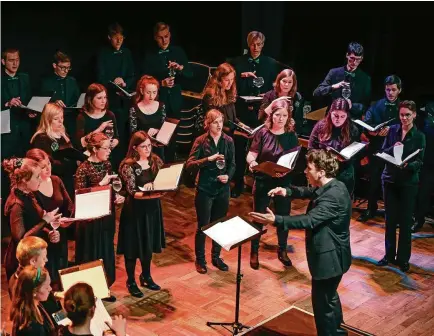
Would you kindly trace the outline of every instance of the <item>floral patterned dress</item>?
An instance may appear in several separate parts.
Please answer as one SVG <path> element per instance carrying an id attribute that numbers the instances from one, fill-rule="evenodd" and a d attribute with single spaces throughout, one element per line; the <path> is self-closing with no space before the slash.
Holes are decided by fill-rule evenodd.
<path id="1" fill-rule="evenodd" d="M 165 236 L 161 203 L 160 198 L 143 200 L 135 199 L 134 195 L 136 191 L 141 191 L 137 188 L 153 181 L 155 177 L 150 168 L 145 170 L 137 163 L 130 164 L 126 163 L 120 167 L 120 174 L 127 192 L 127 196 L 125 201 L 120 220 L 117 254 L 123 254 L 127 258 L 139 258 L 144 259 L 152 257 L 152 253 L 160 253 L 165 246 Z"/>
<path id="2" fill-rule="evenodd" d="M 99 259 L 103 259 L 105 270 L 107 277 L 109 287 L 115 282 L 115 257 L 114 246 L 115 224 L 115 216 L 114 205 L 112 202 L 112 211 L 110 215 L 98 219 L 82 221 L 77 222 L 76 229 L 76 253 L 75 260 L 77 264 L 81 264 Z M 75 178 L 75 189 L 79 189 L 92 187 L 96 187 L 106 174 L 112 174 L 111 162 L 107 161 L 97 163 L 88 161 L 85 161 L 78 167 Z"/>

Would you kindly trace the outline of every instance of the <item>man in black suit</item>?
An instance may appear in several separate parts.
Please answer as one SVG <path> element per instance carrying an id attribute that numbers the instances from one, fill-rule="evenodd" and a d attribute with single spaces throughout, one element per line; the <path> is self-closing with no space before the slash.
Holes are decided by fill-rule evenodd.
<path id="1" fill-rule="evenodd" d="M 331 69 L 324 80 L 318 86 L 313 93 L 313 97 L 318 97 L 331 96 L 332 100 L 342 97 L 351 101 L 351 105 L 350 114 L 352 119 L 360 119 L 366 110 L 370 103 L 371 89 L 371 80 L 370 76 L 360 69 L 359 66 L 363 60 L 364 52 L 363 46 L 356 42 L 352 42 L 348 45 L 346 57 L 347 59 L 347 65 L 340 67 Z M 349 89 L 349 91 L 343 89 Z"/>
<path id="2" fill-rule="evenodd" d="M 311 199 L 306 215 L 288 216 L 275 215 L 268 207 L 266 214 L 251 212 L 250 214 L 256 222 L 283 226 L 285 230 L 292 229 L 306 229 L 306 250 L 309 269 L 312 276 L 312 302 L 316 326 L 318 335 L 325 335 L 329 336 L 347 334 L 340 326 L 343 321 L 342 309 L 337 289 L 344 273 L 348 271 L 351 264 L 350 236 L 349 229 L 352 208 L 350 196 L 344 184 L 335 179 L 339 167 L 337 159 L 331 154 L 323 150 L 312 150 L 307 155 L 307 166 L 305 173 L 309 183 L 314 187 L 297 187 L 283 188 L 279 187 L 271 190 L 268 195 L 272 197 L 277 195 Z"/>

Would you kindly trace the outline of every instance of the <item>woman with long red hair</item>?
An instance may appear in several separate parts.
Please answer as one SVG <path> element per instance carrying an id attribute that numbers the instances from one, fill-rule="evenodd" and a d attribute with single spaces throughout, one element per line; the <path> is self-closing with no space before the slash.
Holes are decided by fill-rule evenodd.
<path id="1" fill-rule="evenodd" d="M 340 98 L 334 100 L 326 117 L 316 123 L 309 138 L 308 149 L 325 149 L 332 148 L 338 151 L 340 151 L 355 141 L 360 141 L 360 133 L 357 127 L 351 120 L 349 114 L 350 106 L 347 100 Z M 353 193 L 355 181 L 354 164 L 353 166 L 354 157 L 347 161 L 341 161 L 339 172 L 336 178 L 346 184 L 349 194 Z"/>
<path id="2" fill-rule="evenodd" d="M 118 241 L 118 254 L 123 254 L 128 277 L 126 285 L 131 295 L 135 297 L 143 297 L 143 294 L 138 287 L 135 280 L 135 267 L 137 258 L 141 261 L 142 272 L 139 278 L 141 285 L 153 290 L 161 289 L 153 280 L 151 276 L 152 253 L 160 253 L 165 246 L 165 235 L 162 210 L 160 198 L 163 194 L 147 192 L 153 190 L 153 182 L 163 162 L 157 155 L 152 153 L 152 146 L 150 136 L 144 131 L 137 131 L 131 138 L 126 158 L 122 162 L 119 169 L 127 194 L 126 200 L 121 214 Z M 147 191 L 141 191 L 138 187 L 142 187 Z"/>
<path id="3" fill-rule="evenodd" d="M 155 137 L 165 120 L 166 116 L 166 109 L 164 103 L 158 101 L 159 82 L 153 77 L 148 75 L 143 75 L 137 83 L 136 94 L 134 98 L 134 103 L 130 110 L 129 122 L 130 126 L 130 135 L 134 134 L 137 131 L 144 131 L 151 137 Z M 154 145 L 154 152 L 164 161 L 164 147 Z"/>

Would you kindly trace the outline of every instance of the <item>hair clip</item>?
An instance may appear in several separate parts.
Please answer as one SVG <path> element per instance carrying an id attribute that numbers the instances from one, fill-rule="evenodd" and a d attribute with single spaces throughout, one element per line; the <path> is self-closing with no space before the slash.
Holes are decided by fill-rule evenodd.
<path id="1" fill-rule="evenodd" d="M 34 280 L 33 279 L 33 284 L 36 286 L 39 282 L 41 275 L 42 270 L 40 269 L 42 268 L 38 267 L 37 270 L 36 276 Z"/>
<path id="2" fill-rule="evenodd" d="M 23 158 L 18 158 L 16 159 L 14 164 L 15 168 L 21 168 L 21 167 L 23 163 Z"/>

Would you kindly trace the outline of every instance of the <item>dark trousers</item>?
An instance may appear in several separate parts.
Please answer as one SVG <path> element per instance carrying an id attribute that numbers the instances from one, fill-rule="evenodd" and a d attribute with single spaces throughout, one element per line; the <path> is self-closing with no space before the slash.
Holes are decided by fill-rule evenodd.
<path id="1" fill-rule="evenodd" d="M 419 190 L 415 207 L 415 211 L 414 214 L 416 221 L 423 223 L 425 220 L 425 215 L 429 212 L 431 197 L 431 195 L 434 190 L 434 167 L 430 166 L 423 166 L 420 176 Z"/>
<path id="2" fill-rule="evenodd" d="M 391 261 L 395 260 L 399 263 L 404 263 L 409 261 L 411 254 L 411 236 L 412 216 L 415 204 L 418 189 L 417 186 L 404 186 L 393 183 L 383 182 L 384 197 L 386 217 L 385 244 L 386 256 L 390 262 Z M 399 232 L 398 249 L 396 252 L 396 232 L 397 224 L 400 224 Z"/>
<path id="3" fill-rule="evenodd" d="M 205 244 L 206 236 L 201 229 L 202 227 L 227 215 L 228 207 L 229 209 L 230 188 L 226 188 L 214 197 L 202 191 L 197 190 L 195 199 L 195 203 L 198 225 L 195 237 L 195 247 L 196 261 L 203 264 L 206 263 L 205 258 Z M 212 249 L 211 253 L 213 259 L 219 258 L 222 247 L 213 240 L 212 243 Z"/>
<path id="4" fill-rule="evenodd" d="M 337 289 L 342 278 L 342 275 L 333 278 L 318 280 L 312 279 L 312 290 L 311 294 L 312 298 L 312 304 L 314 313 L 314 317 L 317 331 L 317 335 L 322 336 L 347 335 L 346 331 L 340 327 L 343 320 L 342 308 Z"/>
<path id="5" fill-rule="evenodd" d="M 385 166 L 384 161 L 372 155 L 369 158 L 369 176 L 368 199 L 368 204 L 367 208 L 374 216 L 378 208 L 377 202 L 379 198 L 379 195 L 381 191 L 381 176 Z"/>
<path id="6" fill-rule="evenodd" d="M 268 196 L 268 192 L 272 189 L 281 185 L 276 185 L 277 182 L 270 182 L 262 180 L 255 179 L 253 190 L 254 200 L 254 211 L 256 212 L 265 213 L 267 208 L 270 203 L 271 197 Z M 291 198 L 289 197 L 276 196 L 272 198 L 274 203 L 275 211 L 276 215 L 289 216 L 291 209 Z M 289 230 L 283 230 L 279 225 L 276 229 L 278 240 L 279 250 L 286 250 Z M 259 249 L 259 245 L 260 239 L 258 238 L 251 241 L 251 251 L 257 253 Z"/>
<path id="7" fill-rule="evenodd" d="M 246 167 L 246 161 L 247 149 L 248 137 L 240 134 L 234 134 L 233 138 L 235 147 L 235 157 L 236 169 L 234 174 L 233 179 L 235 186 L 233 186 L 241 192 L 244 185 L 244 175 Z"/>
<path id="8" fill-rule="evenodd" d="M 344 183 L 347 188 L 348 191 L 351 196 L 353 195 L 355 184 L 355 172 L 354 165 L 351 163 L 344 163 L 339 170 L 338 174 L 336 177 L 336 179 Z"/>

